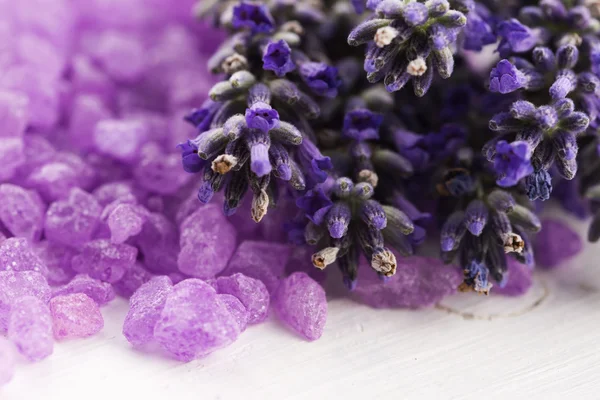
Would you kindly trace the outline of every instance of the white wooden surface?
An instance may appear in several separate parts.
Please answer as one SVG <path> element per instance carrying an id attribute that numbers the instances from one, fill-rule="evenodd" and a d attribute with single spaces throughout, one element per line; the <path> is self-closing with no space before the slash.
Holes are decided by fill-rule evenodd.
<path id="1" fill-rule="evenodd" d="M 374 310 L 342 298 L 332 299 L 329 304 L 329 316 L 324 336 L 314 343 L 305 342 L 272 320 L 262 325 L 249 328 L 236 343 L 202 360 L 184 364 L 131 350 L 120 332 L 127 306 L 125 301 L 117 300 L 102 311 L 107 325 L 101 334 L 91 339 L 61 343 L 55 347 L 55 354 L 39 364 L 20 365 L 14 380 L 0 391 L 1 400 L 56 400 L 134 399 L 138 400 L 281 399 L 533 399 L 600 399 L 600 269 L 598 265 L 599 246 L 590 246 L 573 261 L 569 269 L 551 273 L 537 273 L 535 286 L 526 297 L 516 299 L 459 295 L 444 301 L 444 307 L 422 311 L 392 310 Z M 462 314 L 453 313 L 444 308 L 459 310 Z"/>

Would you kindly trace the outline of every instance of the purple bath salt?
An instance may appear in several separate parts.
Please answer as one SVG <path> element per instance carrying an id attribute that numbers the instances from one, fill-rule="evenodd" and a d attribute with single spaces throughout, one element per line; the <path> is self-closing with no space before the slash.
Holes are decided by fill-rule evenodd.
<path id="1" fill-rule="evenodd" d="M 114 244 L 105 239 L 99 239 L 88 242 L 83 246 L 81 254 L 74 257 L 72 261 L 72 266 L 74 270 L 80 273 L 85 273 L 96 279 L 111 283 L 116 282 L 122 278 L 127 270 L 133 266 L 136 260 L 138 250 L 134 247 L 126 244 Z"/>
<path id="2" fill-rule="evenodd" d="M 109 119 L 97 122 L 94 132 L 94 142 L 97 149 L 102 153 L 124 162 L 132 162 L 136 160 L 139 155 L 139 150 L 146 139 L 148 134 L 146 125 L 142 122 L 134 119 L 130 120 L 118 120 Z"/>
<path id="3" fill-rule="evenodd" d="M 76 250 L 68 246 L 46 240 L 42 240 L 42 241 L 32 244 L 34 251 L 46 264 L 48 271 L 46 278 L 50 284 L 58 285 L 66 283 L 70 281 L 72 277 L 76 274 L 71 267 L 72 258 L 79 253 Z"/>
<path id="4" fill-rule="evenodd" d="M 508 271 L 508 278 L 504 287 L 496 286 L 493 287 L 492 292 L 507 296 L 520 296 L 526 293 L 531 287 L 533 282 L 532 279 L 532 270 L 528 265 L 523 264 L 511 257 L 507 257 Z"/>
<path id="5" fill-rule="evenodd" d="M 405 258 L 397 256 L 398 265 L 396 274 L 384 283 L 372 269 L 365 259 L 361 257 L 358 272 L 358 284 L 352 294 L 352 298 L 374 308 L 418 308 L 432 306 L 448 295 L 455 293 L 463 279 L 461 271 L 453 266 L 446 265 L 439 259 L 428 257 L 414 256 Z"/>
<path id="6" fill-rule="evenodd" d="M 179 249 L 177 238 L 177 230 L 173 223 L 164 215 L 159 213 L 149 213 L 140 233 L 131 240 L 139 249 L 144 258 L 144 264 L 150 272 L 161 274 L 168 274 L 178 272 L 177 261 L 177 256 Z"/>
<path id="7" fill-rule="evenodd" d="M 0 137 L 0 164 L 2 167 L 0 170 L 0 181 L 5 181 L 13 178 L 18 168 L 25 163 L 24 146 L 24 142 L 23 138 L 17 137 Z"/>
<path id="8" fill-rule="evenodd" d="M 138 212 L 139 206 L 131 204 L 119 204 L 109 213 L 107 220 L 111 235 L 111 241 L 114 243 L 123 243 L 130 237 L 139 234 L 146 219 L 145 213 Z"/>
<path id="9" fill-rule="evenodd" d="M 286 325 L 307 339 L 312 341 L 321 337 L 323 333 L 327 317 L 327 301 L 324 289 L 304 272 L 295 272 L 288 277 L 282 280 L 275 294 L 273 302 L 273 306 L 280 320 Z"/>
<path id="10" fill-rule="evenodd" d="M 181 155 L 178 153 L 165 154 L 163 150 L 155 143 L 150 143 L 141 148 L 141 158 L 134 171 L 134 175 L 138 184 L 142 187 L 150 192 L 166 195 L 175 193 L 179 189 L 189 180 L 191 175 L 185 172 L 181 168 Z"/>
<path id="11" fill-rule="evenodd" d="M 141 346 L 152 341 L 154 336 L 154 329 L 157 322 L 164 307 L 167 296 L 171 291 L 173 287 L 171 280 L 166 276 L 159 276 L 151 279 L 139 287 L 131 297 L 129 301 L 130 308 L 125 318 L 123 329 L 123 334 L 130 343 L 135 346 Z"/>
<path id="12" fill-rule="evenodd" d="M 35 271 L 0 271 L 0 333 L 5 332 L 8 326 L 8 322 L 11 306 L 17 299 L 27 296 L 33 296 L 39 298 L 43 303 L 47 303 L 50 299 L 51 295 L 51 290 L 45 278 L 39 273 Z"/>
<path id="13" fill-rule="evenodd" d="M 8 339 L 14 343 L 18 351 L 26 358 L 31 361 L 39 361 L 49 356 L 53 351 L 52 317 L 49 308 L 45 302 L 34 296 L 27 296 L 19 298 L 12 304 L 10 314 L 8 326 Z"/>
<path id="14" fill-rule="evenodd" d="M 198 279 L 188 279 L 174 286 L 172 291 L 168 295 L 164 308 L 154 330 L 155 339 L 167 352 L 175 358 L 182 361 L 188 361 L 205 356 L 218 349 L 228 345 L 235 341 L 241 332 L 237 321 L 225 305 L 218 299 L 218 295 L 211 286 Z"/>
<path id="15" fill-rule="evenodd" d="M 13 271 L 35 271 L 40 273 L 45 276 L 48 272 L 45 264 L 34 251 L 26 238 L 9 238 L 0 242 L 0 270 Z"/>
<path id="16" fill-rule="evenodd" d="M 230 276 L 217 278 L 216 283 L 218 294 L 227 294 L 232 295 L 239 299 L 246 309 L 248 313 L 248 324 L 255 324 L 263 321 L 267 318 L 268 314 L 270 298 L 269 293 L 265 285 L 261 281 L 246 276 L 240 273 L 237 273 Z"/>
<path id="17" fill-rule="evenodd" d="M 259 241 L 244 241 L 239 246 L 230 261 L 228 267 L 222 275 L 230 275 L 238 272 L 261 281 L 265 284 L 270 293 L 273 293 L 279 284 L 279 280 L 284 276 L 284 269 L 291 255 L 292 247 L 288 245 Z"/>
<path id="18" fill-rule="evenodd" d="M 84 294 L 93 300 L 100 306 L 104 305 L 111 301 L 115 298 L 115 293 L 112 286 L 108 283 L 92 278 L 90 276 L 83 274 L 78 274 L 71 281 L 64 285 L 53 289 L 52 293 L 52 297 L 62 296 L 71 294 L 80 293 Z"/>
<path id="19" fill-rule="evenodd" d="M 135 37 L 116 31 L 106 31 L 99 39 L 93 50 L 93 55 L 94 59 L 108 75 L 117 81 L 124 82 L 133 82 L 141 78 L 145 67 L 144 63 L 146 59 L 143 45 Z"/>
<path id="20" fill-rule="evenodd" d="M 534 252 L 536 260 L 538 266 L 548 269 L 552 269 L 562 265 L 566 265 L 566 261 L 576 255 L 582 250 L 583 246 L 582 240 L 578 233 L 576 232 L 565 223 L 557 219 L 546 219 L 542 221 L 542 230 L 534 237 Z"/>
<path id="21" fill-rule="evenodd" d="M 227 309 L 232 315 L 236 321 L 238 325 L 241 332 L 245 331 L 248 324 L 249 312 L 239 299 L 231 295 L 227 294 L 219 294 L 217 299 L 225 305 Z"/>
<path id="22" fill-rule="evenodd" d="M 11 380 L 14 374 L 16 362 L 16 352 L 12 343 L 7 339 L 1 336 L 0 337 L 0 388 Z"/>
<path id="23" fill-rule="evenodd" d="M 112 284 L 114 291 L 119 295 L 126 298 L 130 298 L 139 287 L 150 280 L 154 276 L 149 272 L 148 272 L 140 262 L 136 262 L 131 268 L 127 270 L 124 276 L 118 281 Z"/>
<path id="24" fill-rule="evenodd" d="M 92 194 L 96 200 L 97 200 L 101 207 L 105 207 L 116 200 L 121 200 L 122 203 L 129 203 L 133 204 L 137 203 L 136 193 L 133 187 L 133 182 L 127 181 L 116 181 L 104 184 L 95 189 Z"/>
<path id="25" fill-rule="evenodd" d="M 37 190 L 46 202 L 50 202 L 65 198 L 69 195 L 70 190 L 80 186 L 80 176 L 74 167 L 65 162 L 54 161 L 43 165 L 34 170 L 29 176 L 26 181 L 26 185 Z"/>
<path id="26" fill-rule="evenodd" d="M 98 96 L 87 94 L 76 96 L 71 111 L 69 129 L 71 140 L 79 148 L 83 150 L 90 150 L 93 146 L 93 133 L 97 122 L 101 120 L 109 119 L 111 115 L 109 111 Z"/>
<path id="27" fill-rule="evenodd" d="M 78 248 L 92 238 L 92 236 L 98 225 L 101 211 L 101 207 L 93 196 L 80 189 L 76 188 L 71 190 L 67 199 L 58 201 L 51 204 L 46 213 L 45 230 L 46 237 L 52 241 L 73 247 Z"/>
<path id="28" fill-rule="evenodd" d="M 29 122 L 29 102 L 28 97 L 21 93 L 12 91 L 0 90 L 0 120 L 2 124 L 2 130 L 0 130 L 0 137 L 18 137 L 22 136 Z"/>
<path id="29" fill-rule="evenodd" d="M 54 337 L 58 340 L 76 338 L 83 338 L 91 336 L 101 331 L 104 325 L 104 321 L 97 303 L 91 298 L 81 292 L 53 297 L 50 301 L 50 309 L 52 317 Z"/>
<path id="30" fill-rule="evenodd" d="M 236 230 L 227 220 L 220 209 L 212 207 L 206 207 L 199 209 L 184 220 L 180 227 L 180 244 L 181 248 L 178 258 L 179 270 L 185 274 L 204 279 L 211 278 L 223 271 L 235 249 L 236 243 Z"/>
<path id="31" fill-rule="evenodd" d="M 2 184 L 0 187 L 0 197 L 2 200 L 0 203 L 0 220 L 8 230 L 15 236 L 23 237 L 31 241 L 35 241 L 40 239 L 43 229 L 46 207 L 44 203 L 36 192 L 32 190 L 28 190 L 12 184 Z"/>

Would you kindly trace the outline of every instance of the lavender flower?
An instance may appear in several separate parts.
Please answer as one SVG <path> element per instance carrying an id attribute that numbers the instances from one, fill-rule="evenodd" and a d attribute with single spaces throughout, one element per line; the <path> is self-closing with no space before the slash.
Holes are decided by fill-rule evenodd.
<path id="1" fill-rule="evenodd" d="M 241 3 L 233 7 L 233 11 L 232 26 L 237 29 L 245 28 L 249 29 L 254 33 L 271 33 L 275 27 L 274 21 L 266 5 L 258 3 L 242 1 Z"/>
<path id="2" fill-rule="evenodd" d="M 337 96 L 338 90 L 340 84 L 337 69 L 324 63 L 316 62 L 307 62 L 300 65 L 299 72 L 304 82 L 311 90 L 315 95 L 331 98 Z"/>
<path id="3" fill-rule="evenodd" d="M 366 109 L 356 109 L 346 113 L 344 119 L 343 132 L 346 137 L 356 140 L 361 140 L 378 139 L 379 137 L 378 131 L 380 126 L 383 121 L 383 117 L 380 115 Z"/>
<path id="4" fill-rule="evenodd" d="M 499 186 L 504 187 L 516 185 L 521 179 L 529 175 L 533 172 L 533 168 L 531 164 L 531 159 L 532 151 L 527 142 L 521 141 L 514 142 L 510 144 L 505 141 L 499 141 L 496 145 L 496 153 L 494 157 L 494 168 L 500 177 L 497 182 Z"/>
<path id="5" fill-rule="evenodd" d="M 283 77 L 288 73 L 295 70 L 296 66 L 291 56 L 291 49 L 287 43 L 283 40 L 280 40 L 276 42 L 270 42 L 265 49 L 262 60 L 264 69 L 272 71 L 279 77 Z"/>

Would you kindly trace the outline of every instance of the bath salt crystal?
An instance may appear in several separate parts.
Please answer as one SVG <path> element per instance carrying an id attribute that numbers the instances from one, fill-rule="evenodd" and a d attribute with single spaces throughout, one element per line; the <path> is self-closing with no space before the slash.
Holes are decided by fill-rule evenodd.
<path id="1" fill-rule="evenodd" d="M 104 326 L 104 321 L 98 305 L 94 300 L 82 292 L 53 297 L 50 301 L 50 308 L 53 324 L 53 330 L 54 336 L 57 340 L 89 337 L 101 331 Z"/>
<path id="2" fill-rule="evenodd" d="M 184 185 L 190 179 L 190 175 L 181 169 L 181 157 L 178 153 L 165 154 L 156 143 L 150 143 L 141 148 L 141 158 L 134 170 L 134 175 L 138 184 L 145 189 L 151 192 L 165 195 L 174 193 Z"/>
<path id="3" fill-rule="evenodd" d="M 101 211 L 100 206 L 94 197 L 81 189 L 76 188 L 70 191 L 67 199 L 58 201 L 51 204 L 46 213 L 45 230 L 46 237 L 51 240 L 72 247 L 80 247 L 91 238 L 98 225 Z"/>
<path id="4" fill-rule="evenodd" d="M 265 285 L 259 280 L 248 277 L 240 273 L 237 273 L 230 276 L 216 278 L 217 293 L 222 294 L 227 294 L 232 295 L 239 299 L 246 309 L 248 313 L 248 324 L 254 324 L 262 322 L 267 318 L 268 314 L 270 298 L 269 293 Z"/>
<path id="5" fill-rule="evenodd" d="M 122 200 L 123 203 L 127 203 L 136 204 L 137 199 L 133 183 L 130 181 L 114 181 L 102 185 L 95 189 L 92 193 L 95 199 L 97 200 L 101 207 L 104 207 L 116 200 Z"/>
<path id="6" fill-rule="evenodd" d="M 0 170 L 0 181 L 6 181 L 14 177 L 18 168 L 26 162 L 26 159 L 24 153 L 24 139 L 20 137 L 0 137 L 0 163 L 2 167 Z"/>
<path id="7" fill-rule="evenodd" d="M 51 295 L 51 289 L 43 275 L 35 271 L 0 271 L 0 333 L 6 332 L 8 326 L 8 322 L 11 306 L 17 299 L 27 296 L 33 296 L 39 298 L 43 303 L 47 303 L 50 299 Z"/>
<path id="8" fill-rule="evenodd" d="M 122 120 L 108 119 L 97 122 L 94 131 L 94 143 L 97 150 L 120 161 L 131 163 L 135 161 L 139 155 L 139 150 L 145 141 L 148 135 L 147 128 L 143 122 L 134 119 L 130 120 Z"/>
<path id="9" fill-rule="evenodd" d="M 29 122 L 29 98 L 22 93 L 12 91 L 0 90 L 0 123 L 2 127 L 0 130 L 0 137 L 18 137 L 22 136 Z"/>
<path id="10" fill-rule="evenodd" d="M 280 320 L 286 325 L 307 339 L 312 341 L 321 337 L 323 333 L 327 317 L 327 302 L 325 292 L 321 285 L 320 285 L 305 273 L 301 272 L 296 272 L 281 281 L 274 297 L 273 306 Z"/>
<path id="11" fill-rule="evenodd" d="M 138 261 L 131 268 L 127 270 L 124 276 L 118 281 L 113 284 L 114 291 L 119 295 L 126 298 L 130 298 L 137 289 L 142 285 L 152 279 L 154 275 L 147 271 L 143 264 Z"/>
<path id="12" fill-rule="evenodd" d="M 34 251 L 28 240 L 24 238 L 9 238 L 0 242 L 0 270 L 13 271 L 35 271 L 40 273 L 45 276 L 48 272 L 45 264 Z"/>
<path id="13" fill-rule="evenodd" d="M 151 279 L 139 287 L 131 297 L 129 301 L 129 310 L 125 318 L 123 329 L 123 334 L 130 343 L 135 346 L 141 346 L 152 341 L 154 337 L 154 329 L 166 302 L 167 295 L 171 292 L 173 285 L 170 279 L 165 276 L 159 276 Z"/>
<path id="14" fill-rule="evenodd" d="M 541 221 L 542 225 L 542 229 L 535 237 L 533 245 L 537 265 L 545 269 L 552 269 L 563 265 L 567 265 L 566 261 L 573 257 L 581 251 L 583 247 L 583 242 L 579 234 L 575 231 L 567 224 L 557 219 L 546 219 Z"/>
<path id="15" fill-rule="evenodd" d="M 26 180 L 26 185 L 37 190 L 46 202 L 51 202 L 66 198 L 71 190 L 80 186 L 80 176 L 76 170 L 70 165 L 64 162 L 54 162 L 54 161 L 43 165 L 32 172 Z"/>
<path id="16" fill-rule="evenodd" d="M 125 244 L 114 244 L 106 239 L 98 239 L 89 242 L 84 245 L 80 254 L 76 256 L 72 259 L 72 266 L 74 270 L 80 273 L 84 273 L 96 279 L 111 283 L 116 282 L 122 278 L 127 270 L 132 267 L 135 263 L 138 251 L 135 247 Z"/>
<path id="17" fill-rule="evenodd" d="M 529 266 L 523 264 L 511 257 L 507 257 L 508 270 L 507 271 L 508 277 L 504 286 L 502 287 L 498 286 L 494 286 L 492 290 L 492 294 L 499 294 L 507 296 L 520 296 L 526 293 L 531 287 L 533 283 L 532 270 Z"/>
<path id="18" fill-rule="evenodd" d="M 0 189 L 0 220 L 9 231 L 15 236 L 23 237 L 31 241 L 36 241 L 40 239 L 43 229 L 46 207 L 38 194 L 34 191 L 25 189 L 19 186 L 11 184 L 1 184 Z"/>
<path id="19" fill-rule="evenodd" d="M 241 333 L 245 330 L 248 324 L 249 315 L 248 311 L 238 298 L 228 294 L 218 294 L 218 300 L 224 304 L 229 312 L 230 312 L 236 321 L 238 325 Z"/>
<path id="20" fill-rule="evenodd" d="M 134 236 L 140 233 L 147 216 L 142 213 L 140 213 L 137 206 L 130 204 L 119 204 L 109 215 L 107 220 L 111 235 L 111 241 L 114 243 L 124 243 L 129 237 Z"/>
<path id="21" fill-rule="evenodd" d="M 36 297 L 30 296 L 26 296 L 18 299 L 12 304 L 10 313 L 7 338 L 14 343 L 18 351 L 26 358 L 31 361 L 39 361 L 49 356 L 53 351 L 53 347 L 54 343 L 52 331 L 52 319 L 49 307 L 43 301 Z"/>
<path id="22" fill-rule="evenodd" d="M 76 250 L 68 246 L 58 243 L 46 240 L 41 241 L 33 244 L 34 251 L 46 265 L 48 270 L 47 279 L 50 284 L 57 285 L 63 284 L 68 282 L 76 275 L 71 266 L 71 262 L 73 257 L 79 253 Z"/>
<path id="23" fill-rule="evenodd" d="M 79 149 L 88 150 L 93 147 L 93 134 L 96 123 L 102 120 L 110 119 L 111 114 L 99 97 L 91 94 L 84 94 L 76 97 L 73 103 L 70 115 L 69 132 L 72 143 L 76 144 Z"/>
<path id="24" fill-rule="evenodd" d="M 59 287 L 53 288 L 52 293 L 52 297 L 81 293 L 86 295 L 94 301 L 100 306 L 107 304 L 115 298 L 115 293 L 113 287 L 108 283 L 92 278 L 85 274 L 77 274 L 71 281 L 64 285 Z"/>
<path id="25" fill-rule="evenodd" d="M 130 83 L 140 79 L 146 67 L 145 62 L 145 50 L 140 41 L 133 37 L 117 31 L 107 31 L 101 35 L 94 48 L 92 57 L 110 77 L 117 81 Z"/>
<path id="26" fill-rule="evenodd" d="M 198 279 L 187 279 L 174 286 L 172 291 L 168 295 L 160 317 L 154 329 L 154 337 L 164 350 L 175 358 L 182 361 L 188 361 L 205 356 L 218 349 L 228 345 L 235 341 L 240 333 L 240 326 L 225 304 L 219 301 L 217 293 L 211 286 Z"/>

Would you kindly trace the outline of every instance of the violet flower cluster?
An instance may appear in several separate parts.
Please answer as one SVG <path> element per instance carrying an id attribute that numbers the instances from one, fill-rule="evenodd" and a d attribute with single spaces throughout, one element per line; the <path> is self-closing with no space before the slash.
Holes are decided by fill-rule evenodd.
<path id="1" fill-rule="evenodd" d="M 312 262 L 320 270 L 336 262 L 350 291 L 356 288 L 360 261 L 363 257 L 385 284 L 427 237 L 440 239 L 442 261 L 460 264 L 465 279 L 459 289 L 487 293 L 494 284 L 501 288 L 509 284 L 511 258 L 532 268 L 535 264 L 534 238 L 544 227 L 537 215 L 542 201 L 554 198 L 580 218 L 596 211 L 589 233 L 591 241 L 600 238 L 600 169 L 597 131 L 600 108 L 600 73 L 599 10 L 597 2 L 549 0 L 509 3 L 469 0 L 237 1 L 205 2 L 202 14 L 230 33 L 230 38 L 216 51 L 208 66 L 226 78 L 209 92 L 221 104 L 207 103 L 198 113 L 204 117 L 194 121 L 201 134 L 196 140 L 199 159 L 184 152 L 184 165 L 189 171 L 190 159 L 206 170 L 198 197 L 204 202 L 207 185 L 216 190 L 223 183 L 213 184 L 220 164 L 244 137 L 243 155 L 233 157 L 233 164 L 250 163 L 246 186 L 254 188 L 252 215 L 263 215 L 258 204 L 274 204 L 276 195 L 259 202 L 258 189 L 295 199 L 297 212 L 290 212 L 286 227 L 293 243 L 315 246 Z M 236 132 L 219 143 L 225 154 L 202 148 L 217 128 Z M 269 174 L 292 184 L 270 183 L 259 187 L 254 181 Z M 231 190 L 225 190 L 225 213 L 230 213 Z M 260 153 L 255 149 L 257 140 L 268 150 Z M 227 186 L 239 181 L 233 174 Z M 402 90 L 410 81 L 413 91 Z M 298 137 L 298 143 L 283 138 Z M 240 103 L 235 112 L 231 103 Z"/>

